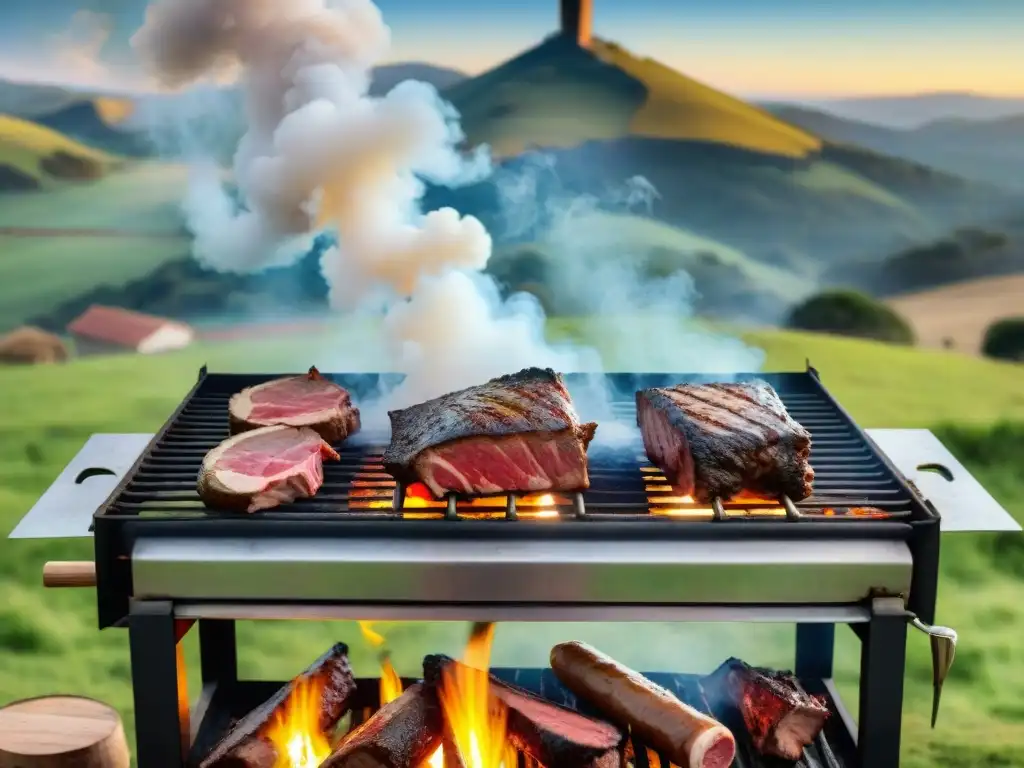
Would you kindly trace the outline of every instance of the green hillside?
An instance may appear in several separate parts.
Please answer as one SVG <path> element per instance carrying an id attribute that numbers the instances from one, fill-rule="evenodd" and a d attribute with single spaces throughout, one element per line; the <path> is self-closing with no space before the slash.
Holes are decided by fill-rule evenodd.
<path id="1" fill-rule="evenodd" d="M 813 284 L 809 278 L 795 275 L 785 269 L 755 260 L 736 248 L 647 217 L 603 212 L 594 212 L 573 217 L 545 240 L 498 247 L 487 270 L 511 289 L 530 291 L 539 297 L 549 314 L 563 314 L 593 310 L 580 295 L 580 276 L 624 266 L 651 281 L 685 272 L 696 288 L 698 295 L 693 298 L 694 309 L 704 316 L 736 318 L 749 309 L 748 315 L 772 316 L 810 291 Z"/>
<path id="2" fill-rule="evenodd" d="M 470 143 L 487 143 L 500 158 L 515 155 L 531 147 L 571 147 L 590 140 L 608 140 L 630 135 L 650 138 L 723 143 L 750 150 L 798 158 L 820 149 L 821 141 L 805 131 L 789 125 L 763 111 L 691 79 L 652 60 L 638 58 L 613 43 L 597 40 L 586 50 L 560 37 L 554 37 L 485 73 L 447 88 L 444 95 L 458 107 Z"/>
<path id="3" fill-rule="evenodd" d="M 302 339 L 263 339 L 231 346 L 201 347 L 157 358 L 117 357 L 35 369 L 0 369 L 0 396 L 9 415 L 0 428 L 0 527 L 10 529 L 93 431 L 151 431 L 158 427 L 192 383 L 198 366 L 207 361 L 214 370 L 300 370 L 312 362 L 335 367 L 315 352 L 327 350 L 353 370 L 373 362 L 352 355 L 344 339 L 303 335 Z M 944 539 L 939 617 L 964 637 L 946 687 L 938 729 L 928 729 L 931 689 L 927 642 L 915 633 L 909 637 L 903 764 L 906 768 L 1009 766 L 1024 764 L 1024 714 L 1017 694 L 1024 684 L 1024 660 L 1018 638 L 1024 619 L 1018 584 L 1024 569 L 1020 537 L 957 536 Z M 804 334 L 756 332 L 746 338 L 766 349 L 770 369 L 799 369 L 809 355 L 830 388 L 857 419 L 870 426 L 932 426 L 939 422 L 975 422 L 975 428 L 943 427 L 942 436 L 1007 507 L 1024 520 L 1024 486 L 1018 468 L 1024 457 L 1024 428 L 994 425 L 1000 418 L 1024 422 L 1024 367 Z M 42 590 L 39 571 L 46 560 L 91 558 L 89 542 L 8 541 L 0 545 L 0 701 L 52 692 L 94 695 L 117 706 L 132 729 L 130 674 L 126 632 L 119 630 L 96 631 L 93 592 L 75 590 Z M 772 625 L 600 624 L 501 624 L 492 663 L 500 665 L 544 665 L 551 643 L 572 638 L 586 639 L 640 668 L 708 670 L 732 653 L 763 664 L 791 664 L 792 628 Z M 351 643 L 356 673 L 374 675 L 376 652 L 361 641 L 355 625 L 346 622 L 239 623 L 241 673 L 249 677 L 289 678 L 337 639 Z M 467 633 L 464 625 L 400 623 L 381 626 L 393 643 L 398 670 L 413 675 L 424 652 L 457 653 Z M 856 705 L 857 644 L 850 632 L 839 632 L 836 675 L 847 703 Z M 197 695 L 198 667 L 194 636 L 187 641 L 192 696 Z M 577 321 L 559 321 L 552 330 L 562 334 L 583 334 Z M 651 332 L 665 331 L 666 319 L 649 318 Z M 586 336 L 599 343 L 608 335 L 596 326 Z M 630 366 L 629 359 L 609 359 L 609 367 Z"/>
<path id="4" fill-rule="evenodd" d="M 100 178 L 118 162 L 114 156 L 91 148 L 69 138 L 58 132 L 32 122 L 0 114 L 0 192 L 48 188 L 61 181 Z"/>

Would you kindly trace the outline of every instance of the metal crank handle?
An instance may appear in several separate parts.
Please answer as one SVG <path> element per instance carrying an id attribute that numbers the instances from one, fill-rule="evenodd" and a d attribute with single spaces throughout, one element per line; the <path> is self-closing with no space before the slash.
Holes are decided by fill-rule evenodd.
<path id="1" fill-rule="evenodd" d="M 43 586 L 49 588 L 73 588 L 96 587 L 96 572 L 95 563 L 91 561 L 51 561 L 44 564 L 43 571 Z"/>
<path id="2" fill-rule="evenodd" d="M 929 625 L 923 622 L 915 615 L 908 612 L 908 620 L 910 625 L 928 635 L 930 640 L 933 671 L 933 696 L 931 722 L 931 728 L 935 727 L 937 718 L 942 688 L 953 662 L 958 638 L 956 631 L 948 627 Z"/>

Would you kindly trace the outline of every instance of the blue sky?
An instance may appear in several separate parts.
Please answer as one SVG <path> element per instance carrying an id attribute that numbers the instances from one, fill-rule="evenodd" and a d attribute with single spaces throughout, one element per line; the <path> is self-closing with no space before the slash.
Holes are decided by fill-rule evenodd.
<path id="1" fill-rule="evenodd" d="M 825 0 L 595 0 L 595 33 L 723 89 L 746 95 L 823 96 L 969 90 L 996 95 L 1024 95 L 1024 0 L 860 0 L 843 4 Z M 393 60 L 424 60 L 477 73 L 531 45 L 557 27 L 558 0 L 377 0 L 394 34 Z M 116 18 L 115 33 L 105 52 L 116 55 L 119 45 L 141 21 L 145 0 L 1 0 L 0 5 L 0 36 L 7 30 L 2 47 L 21 57 L 39 56 L 40 43 L 66 27 L 75 11 L 86 9 Z"/>

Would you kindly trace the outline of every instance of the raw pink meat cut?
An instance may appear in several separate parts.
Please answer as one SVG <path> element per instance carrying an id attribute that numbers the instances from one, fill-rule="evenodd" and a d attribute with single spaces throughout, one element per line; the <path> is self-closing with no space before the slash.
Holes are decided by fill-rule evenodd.
<path id="1" fill-rule="evenodd" d="M 205 456 L 199 475 L 197 489 L 201 499 L 209 508 L 241 510 L 253 512 L 278 506 L 302 498 L 313 497 L 324 481 L 322 459 L 338 460 L 340 455 L 313 429 L 282 426 L 271 426 L 245 432 L 226 439 Z"/>
<path id="2" fill-rule="evenodd" d="M 313 366 L 307 374 L 282 378 L 244 389 L 232 396 L 229 402 L 230 433 L 235 434 L 262 427 L 279 425 L 314 429 L 329 443 L 339 443 L 360 429 L 360 411 L 352 404 L 349 392 L 320 374 Z"/>

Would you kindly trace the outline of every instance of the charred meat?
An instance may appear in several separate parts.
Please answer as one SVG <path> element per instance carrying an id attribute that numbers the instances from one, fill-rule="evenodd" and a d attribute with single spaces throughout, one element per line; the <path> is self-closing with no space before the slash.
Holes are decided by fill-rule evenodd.
<path id="1" fill-rule="evenodd" d="M 823 698 L 808 694 L 792 673 L 752 667 L 737 659 L 730 659 L 710 677 L 723 681 L 730 698 L 740 712 L 756 749 L 763 754 L 776 756 L 791 760 L 799 760 L 806 746 L 814 742 L 829 715 L 829 710 Z"/>
<path id="2" fill-rule="evenodd" d="M 708 503 L 717 497 L 726 501 L 744 490 L 770 499 L 785 495 L 796 502 L 811 495 L 814 473 L 808 462 L 811 444 L 810 433 L 793 419 L 772 387 L 764 381 L 730 384 L 683 384 L 671 387 L 645 389 L 636 394 L 637 416 L 647 456 L 665 475 L 676 491 L 701 503 Z"/>
<path id="3" fill-rule="evenodd" d="M 575 491 L 589 488 L 586 451 L 598 425 L 591 423 L 581 424 L 561 376 L 550 369 L 531 368 L 407 408 L 390 412 L 392 438 L 383 458 L 385 469 L 401 482 L 422 481 L 437 498 L 449 493 L 480 495 L 514 492 Z"/>

